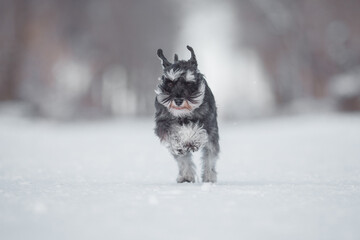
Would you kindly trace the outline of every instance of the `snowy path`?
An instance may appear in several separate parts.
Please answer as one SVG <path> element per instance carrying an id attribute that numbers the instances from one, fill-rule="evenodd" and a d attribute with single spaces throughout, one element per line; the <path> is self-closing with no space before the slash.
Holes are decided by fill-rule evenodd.
<path id="1" fill-rule="evenodd" d="M 126 120 L 91 123 L 60 124 L 43 121 L 29 121 L 13 117 L 0 116 L 0 239 L 8 240 L 15 239 L 187 239 L 308 239 L 360 239 L 360 115 L 328 115 L 285 118 L 233 124 L 220 124 L 222 153 L 218 165 L 219 181 L 216 185 L 190 184 L 176 184 L 177 165 L 153 135 L 153 123 L 149 120 Z"/>

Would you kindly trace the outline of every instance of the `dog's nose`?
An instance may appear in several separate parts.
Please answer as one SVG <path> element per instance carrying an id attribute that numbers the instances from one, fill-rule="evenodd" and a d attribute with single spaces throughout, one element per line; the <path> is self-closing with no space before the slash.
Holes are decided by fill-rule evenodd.
<path id="1" fill-rule="evenodd" d="M 174 101 L 177 106 L 181 106 L 183 102 L 183 99 L 181 98 L 175 98 Z"/>

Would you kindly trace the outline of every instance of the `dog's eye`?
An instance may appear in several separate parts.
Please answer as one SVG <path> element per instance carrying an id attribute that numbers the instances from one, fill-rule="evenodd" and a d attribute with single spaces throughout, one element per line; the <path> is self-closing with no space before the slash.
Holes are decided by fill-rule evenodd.
<path id="1" fill-rule="evenodd" d="M 174 84 L 173 81 L 172 81 L 169 79 L 165 79 L 165 84 L 166 86 L 171 88 L 171 86 L 172 88 Z"/>

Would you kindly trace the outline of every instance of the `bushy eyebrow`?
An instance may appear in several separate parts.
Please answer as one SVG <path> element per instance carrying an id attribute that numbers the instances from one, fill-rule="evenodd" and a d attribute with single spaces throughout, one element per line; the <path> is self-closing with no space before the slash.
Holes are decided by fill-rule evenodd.
<path id="1" fill-rule="evenodd" d="M 165 72 L 165 75 L 168 79 L 173 81 L 180 77 L 184 72 L 183 70 L 175 70 L 175 71 L 172 69 L 168 70 L 170 71 Z"/>
<path id="2" fill-rule="evenodd" d="M 186 81 L 191 82 L 195 82 L 195 77 L 193 72 L 189 70 L 186 71 L 182 70 L 175 70 L 175 71 L 172 69 L 166 72 L 165 71 L 164 77 L 172 81 L 174 81 L 180 77 L 184 77 Z"/>
<path id="3" fill-rule="evenodd" d="M 189 70 L 186 71 L 185 79 L 186 81 L 191 82 L 195 82 L 195 77 L 193 72 Z"/>

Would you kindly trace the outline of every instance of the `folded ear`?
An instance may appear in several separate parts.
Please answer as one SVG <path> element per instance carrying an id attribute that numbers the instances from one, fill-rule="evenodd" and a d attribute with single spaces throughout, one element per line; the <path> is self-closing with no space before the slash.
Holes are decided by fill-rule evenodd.
<path id="1" fill-rule="evenodd" d="M 157 52 L 157 54 L 159 58 L 160 59 L 163 66 L 163 68 L 165 68 L 171 65 L 171 63 L 167 60 L 163 54 L 163 53 L 162 49 L 158 49 Z"/>
<path id="2" fill-rule="evenodd" d="M 176 53 L 174 56 L 174 63 L 178 62 L 178 55 Z"/>
<path id="3" fill-rule="evenodd" d="M 191 58 L 188 60 L 191 64 L 196 66 L 197 68 L 197 62 L 195 54 L 193 48 L 188 45 L 187 44 L 187 48 L 191 53 Z"/>

